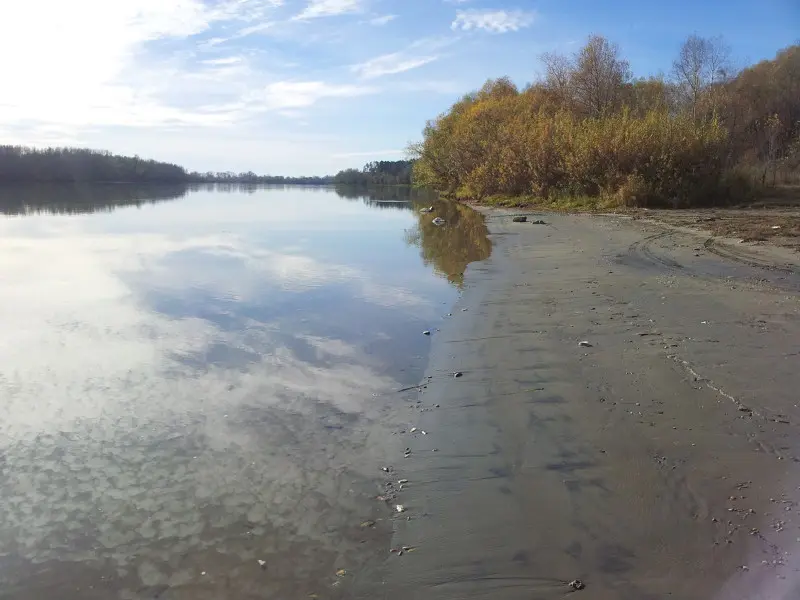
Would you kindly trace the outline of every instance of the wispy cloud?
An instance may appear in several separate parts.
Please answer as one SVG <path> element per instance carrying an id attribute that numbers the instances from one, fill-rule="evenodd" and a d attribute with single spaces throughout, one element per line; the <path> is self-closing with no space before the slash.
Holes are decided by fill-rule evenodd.
<path id="1" fill-rule="evenodd" d="M 292 18 L 295 20 L 305 20 L 323 17 L 328 17 L 358 12 L 362 10 L 362 0 L 310 0 L 308 4 L 301 13 Z"/>
<path id="2" fill-rule="evenodd" d="M 261 33 L 268 30 L 273 28 L 276 24 L 274 22 L 266 21 L 240 29 L 234 37 L 234 39 L 248 36 L 257 33 Z"/>
<path id="3" fill-rule="evenodd" d="M 339 98 L 360 96 L 377 92 L 378 90 L 372 87 L 346 84 L 342 85 L 331 84 L 321 81 L 282 81 L 267 85 L 261 96 L 264 102 L 264 108 L 274 110 L 296 109 L 309 107 L 324 98 Z"/>
<path id="4" fill-rule="evenodd" d="M 405 154 L 405 150 L 379 150 L 375 151 L 351 152 L 331 154 L 333 158 L 358 158 L 365 157 L 388 156 L 401 156 Z"/>
<path id="5" fill-rule="evenodd" d="M 397 14 L 385 14 L 387 15 L 377 16 L 369 20 L 369 24 L 377 26 L 382 26 L 387 24 L 397 18 Z"/>
<path id="6" fill-rule="evenodd" d="M 353 65 L 350 70 L 365 79 L 370 79 L 393 74 L 405 72 L 422 66 L 437 60 L 438 56 L 433 55 L 423 56 L 410 56 L 406 55 L 402 52 L 397 52 L 379 56 L 359 64 Z"/>
<path id="7" fill-rule="evenodd" d="M 150 54 L 146 51 L 153 41 L 170 48 L 208 32 L 221 23 L 245 25 L 261 19 L 282 4 L 282 0 L 221 0 L 214 4 L 193 0 L 166 3 L 153 0 L 132 0 L 99 3 L 95 0 L 73 0 L 67 3 L 44 0 L 29 0 L 4 7 L 4 17 L 0 22 L 0 55 L 19 57 L 4 66 L 3 109 L 0 113 L 0 126 L 22 121 L 40 124 L 54 123 L 74 129 L 107 125 L 139 126 L 220 124 L 231 120 L 217 111 L 210 112 L 196 107 L 209 102 L 205 97 L 193 106 L 184 101 L 186 94 L 174 87 L 170 92 L 171 97 L 181 96 L 183 101 L 175 103 L 161 94 L 171 81 L 179 80 L 187 72 L 172 59 Z M 225 39 L 217 35 L 208 42 L 208 48 Z M 18 55 L 19 47 L 29 48 L 23 55 Z M 223 58 L 216 66 L 233 63 Z"/>
<path id="8" fill-rule="evenodd" d="M 457 11 L 456 17 L 450 26 L 454 30 L 482 30 L 492 33 L 505 33 L 521 29 L 531 25 L 535 18 L 535 13 L 518 10 L 511 11 L 499 10 L 470 9 Z"/>
<path id="9" fill-rule="evenodd" d="M 236 64 L 242 62 L 243 58 L 239 56 L 232 56 L 228 57 L 213 59 L 201 60 L 202 64 L 213 66 L 222 66 Z"/>

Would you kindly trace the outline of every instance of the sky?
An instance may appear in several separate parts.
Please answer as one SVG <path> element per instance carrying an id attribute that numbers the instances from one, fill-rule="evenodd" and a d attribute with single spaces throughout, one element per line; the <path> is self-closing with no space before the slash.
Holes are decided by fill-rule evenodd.
<path id="1" fill-rule="evenodd" d="M 520 85 L 535 81 L 541 72 L 539 57 L 544 52 L 574 53 L 589 34 L 600 34 L 617 43 L 636 75 L 668 74 L 673 59 L 686 35 L 723 36 L 732 49 L 734 60 L 739 67 L 773 57 L 779 49 L 800 41 L 800 0 L 673 0 L 663 3 L 635 0 L 263 0 L 1 0 L 0 55 L 4 57 L 0 93 L 0 142 L 33 146 L 81 146 L 175 162 L 191 170 L 240 171 L 285 175 L 328 174 L 373 160 L 404 159 L 406 145 L 419 139 L 426 120 L 436 117 L 461 96 L 491 78 L 507 75 Z"/>

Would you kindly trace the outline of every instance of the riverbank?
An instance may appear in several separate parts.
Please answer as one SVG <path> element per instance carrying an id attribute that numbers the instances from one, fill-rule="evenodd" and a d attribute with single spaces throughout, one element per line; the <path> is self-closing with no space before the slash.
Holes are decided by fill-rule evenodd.
<path id="1" fill-rule="evenodd" d="M 695 233 L 625 218 L 578 215 L 532 215 L 548 224 L 512 223 L 510 214 L 494 209 L 487 216 L 494 247 L 491 258 L 467 268 L 464 296 L 435 336 L 426 386 L 403 434 L 410 455 L 395 459 L 386 481 L 408 480 L 395 500 L 404 510 L 394 514 L 393 550 L 383 568 L 357 583 L 356 596 L 432 600 L 474 598 L 560 598 L 573 591 L 569 584 L 578 579 L 587 587 L 581 593 L 594 599 L 711 598 L 722 600 L 795 597 L 798 591 L 800 444 L 796 431 L 800 416 L 796 398 L 800 328 L 800 268 L 772 263 L 769 248 L 750 248 L 730 254 L 706 247 Z M 748 260 L 744 252 L 755 252 L 759 260 Z"/>
<path id="2" fill-rule="evenodd" d="M 733 207 L 713 207 L 686 209 L 657 209 L 622 207 L 591 197 L 566 197 L 547 202 L 531 197 L 491 197 L 482 202 L 466 202 L 479 210 L 498 210 L 509 209 L 533 211 L 542 210 L 551 213 L 616 214 L 695 231 L 708 237 L 728 238 L 735 243 L 776 246 L 800 252 L 800 186 L 784 185 L 762 191 L 747 201 Z"/>

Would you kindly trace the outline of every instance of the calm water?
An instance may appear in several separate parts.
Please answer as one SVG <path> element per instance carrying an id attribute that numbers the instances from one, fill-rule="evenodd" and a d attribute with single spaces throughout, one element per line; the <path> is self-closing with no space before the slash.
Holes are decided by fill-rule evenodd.
<path id="1" fill-rule="evenodd" d="M 399 424 L 396 407 L 407 400 L 397 390 L 418 382 L 425 366 L 428 338 L 420 332 L 435 328 L 455 300 L 467 263 L 487 257 L 490 247 L 481 217 L 468 209 L 393 189 L 372 193 L 330 189 L 262 188 L 134 189 L 122 185 L 90 188 L 39 187 L 0 190 L 0 491 L 0 598 L 343 598 L 350 575 L 383 560 L 391 526 L 375 496 L 377 474 Z M 418 208 L 432 204 L 448 223 L 438 228 Z M 390 525 L 364 528 L 360 524 L 372 518 Z"/>

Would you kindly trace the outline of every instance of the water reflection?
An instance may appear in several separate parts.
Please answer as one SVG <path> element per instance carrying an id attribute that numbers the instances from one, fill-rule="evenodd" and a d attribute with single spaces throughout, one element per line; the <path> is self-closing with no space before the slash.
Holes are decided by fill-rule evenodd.
<path id="1" fill-rule="evenodd" d="M 412 203 L 416 201 L 425 202 L 430 202 L 437 199 L 437 194 L 428 190 L 411 188 L 407 186 L 373 186 L 369 187 L 357 186 L 336 185 L 334 189 L 337 195 L 348 200 L 359 200 L 372 207 L 405 210 L 413 210 Z"/>
<path id="2" fill-rule="evenodd" d="M 436 203 L 449 226 L 431 231 L 411 200 L 403 210 L 375 210 L 386 197 L 382 193 L 363 202 L 342 202 L 331 189 L 260 188 L 242 193 L 211 188 L 149 192 L 111 187 L 82 192 L 73 203 L 75 188 L 44 196 L 42 189 L 14 193 L 8 213 L 25 216 L 0 219 L 0 328 L 0 487 L 0 585 L 9 598 L 268 598 L 347 597 L 347 584 L 334 575 L 342 567 L 352 572 L 383 557 L 389 526 L 364 530 L 359 523 L 381 516 L 374 500 L 375 476 L 390 451 L 398 389 L 419 380 L 429 339 L 419 333 L 438 320 L 458 291 L 426 265 L 450 276 L 477 254 L 479 227 L 463 208 Z M 173 203 L 160 201 L 185 192 L 187 196 Z M 459 240 L 475 248 L 459 250 Z"/>
<path id="3" fill-rule="evenodd" d="M 486 259 L 491 253 L 491 244 L 483 216 L 479 213 L 462 204 L 438 200 L 430 202 L 425 198 L 414 198 L 411 204 L 417 215 L 417 226 L 406 232 L 406 239 L 409 244 L 419 247 L 422 260 L 427 265 L 432 265 L 437 273 L 441 274 L 458 287 L 463 285 L 465 269 L 469 263 Z M 433 223 L 435 217 L 444 218 L 445 224 L 440 226 Z M 433 206 L 433 212 L 423 213 L 419 210 Z"/>
<path id="4" fill-rule="evenodd" d="M 406 243 L 418 247 L 424 264 L 433 266 L 435 272 L 445 277 L 453 284 L 460 288 L 463 284 L 465 269 L 469 263 L 486 259 L 490 255 L 491 247 L 484 218 L 481 214 L 462 204 L 439 199 L 437 194 L 428 191 L 402 186 L 361 187 L 336 185 L 335 190 L 340 197 L 352 200 L 358 200 L 375 208 L 413 211 L 416 217 L 415 226 L 405 231 Z M 433 221 L 436 216 L 445 220 L 445 226 L 436 226 Z M 433 212 L 419 212 L 433 206 Z"/>
<path id="5" fill-rule="evenodd" d="M 187 186 L 178 184 L 170 185 L 141 186 L 125 184 L 88 185 L 39 184 L 35 185 L 12 185 L 0 186 L 0 213 L 8 215 L 24 215 L 41 213 L 62 214 L 89 214 L 100 211 L 109 212 L 121 207 L 130 206 L 141 206 L 162 201 L 178 199 L 186 194 L 188 190 Z"/>

